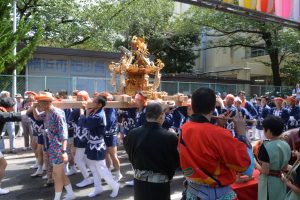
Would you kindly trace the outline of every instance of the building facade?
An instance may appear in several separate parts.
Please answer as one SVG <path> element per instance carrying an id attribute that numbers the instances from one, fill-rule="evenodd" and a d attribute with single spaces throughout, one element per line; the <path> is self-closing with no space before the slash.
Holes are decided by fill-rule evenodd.
<path id="1" fill-rule="evenodd" d="M 264 65 L 261 61 L 266 62 L 271 62 L 268 56 L 263 48 L 254 49 L 241 47 L 237 49 L 235 48 L 218 48 L 206 50 L 200 52 L 195 52 L 195 54 L 199 54 L 199 58 L 195 60 L 194 72 L 198 74 L 207 76 L 226 77 L 233 79 L 245 80 L 250 81 L 254 84 L 266 85 L 272 83 L 272 72 L 271 68 Z M 175 2 L 175 7 L 174 14 L 179 14 L 184 12 L 189 9 L 190 5 L 182 3 Z M 216 39 L 215 37 L 208 37 L 203 33 L 198 37 L 201 37 L 201 44 L 200 48 L 205 49 L 207 43 L 212 41 Z"/>
<path id="2" fill-rule="evenodd" d="M 111 76 L 107 66 L 113 61 L 116 62 L 120 59 L 121 55 L 120 53 L 103 52 L 74 49 L 55 48 L 43 47 L 38 47 L 33 55 L 33 58 L 28 63 L 26 67 L 26 88 L 36 91 L 47 89 L 51 91 L 56 92 L 62 89 L 65 89 L 70 92 L 75 89 L 80 90 L 86 90 L 91 94 L 95 91 L 100 91 L 111 90 L 111 86 L 109 80 Z"/>

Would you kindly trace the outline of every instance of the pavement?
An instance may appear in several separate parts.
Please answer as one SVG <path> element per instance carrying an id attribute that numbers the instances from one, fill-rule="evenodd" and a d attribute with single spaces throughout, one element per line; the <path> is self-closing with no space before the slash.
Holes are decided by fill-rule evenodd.
<path id="1" fill-rule="evenodd" d="M 54 197 L 54 188 L 43 188 L 44 181 L 39 177 L 35 179 L 29 176 L 36 171 L 30 168 L 35 162 L 34 154 L 29 150 L 25 151 L 21 149 L 24 147 L 24 141 L 23 137 L 16 137 L 16 154 L 10 154 L 8 148 L 4 152 L 4 156 L 8 163 L 4 179 L 3 178 L 2 187 L 10 190 L 9 194 L 0 196 L 0 200 L 52 200 Z M 118 156 L 121 162 L 121 172 L 123 176 L 120 182 L 120 189 L 118 197 L 114 199 L 119 200 L 133 200 L 133 187 L 124 186 L 126 181 L 132 180 L 133 176 L 133 172 L 126 153 L 121 145 L 118 150 Z M 111 192 L 110 187 L 104 182 L 102 182 L 104 191 L 101 195 L 93 198 L 87 197 L 88 194 L 93 191 L 93 186 L 89 186 L 84 188 L 77 188 L 75 184 L 82 180 L 82 176 L 78 170 L 78 173 L 69 177 L 78 200 L 93 199 L 110 200 L 114 198 L 108 197 Z M 174 179 L 171 183 L 171 200 L 180 200 L 182 191 L 184 189 L 182 184 L 184 179 L 181 173 L 175 175 Z M 5 147 L 9 147 L 9 138 L 4 138 Z M 252 141 L 253 146 L 258 141 Z"/>
<path id="2" fill-rule="evenodd" d="M 54 198 L 54 188 L 43 188 L 44 181 L 40 177 L 36 178 L 29 177 L 35 170 L 29 168 L 36 162 L 33 153 L 29 150 L 25 151 L 21 150 L 24 145 L 23 137 L 16 137 L 16 154 L 4 153 L 5 159 L 7 160 L 8 164 L 2 184 L 3 188 L 6 188 L 10 190 L 9 194 L 0 196 L 0 200 L 49 200 Z M 122 147 L 117 151 L 121 162 L 121 173 L 124 175 L 120 182 L 121 185 L 118 197 L 114 199 L 119 200 L 133 200 L 133 187 L 124 186 L 126 181 L 132 180 L 133 176 L 133 172 L 126 153 Z M 89 186 L 84 188 L 78 188 L 74 185 L 82 180 L 82 176 L 78 170 L 78 173 L 69 177 L 78 200 L 93 199 L 98 199 L 105 200 L 112 199 L 109 195 L 111 192 L 110 187 L 104 182 L 102 182 L 104 191 L 101 195 L 93 198 L 87 197 L 88 194 L 93 191 L 93 186 Z M 171 200 L 180 200 L 183 189 L 182 183 L 184 179 L 181 174 L 177 174 L 171 184 Z M 9 146 L 8 137 L 5 140 L 5 147 Z M 9 152 L 7 150 L 3 152 Z M 64 196 L 64 192 L 62 196 Z"/>

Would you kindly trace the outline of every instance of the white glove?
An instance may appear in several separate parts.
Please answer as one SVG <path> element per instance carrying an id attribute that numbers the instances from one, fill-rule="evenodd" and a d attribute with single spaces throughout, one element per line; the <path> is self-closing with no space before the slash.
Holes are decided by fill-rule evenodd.
<path id="1" fill-rule="evenodd" d="M 294 121 L 295 120 L 294 116 L 290 116 L 289 119 L 290 121 Z"/>

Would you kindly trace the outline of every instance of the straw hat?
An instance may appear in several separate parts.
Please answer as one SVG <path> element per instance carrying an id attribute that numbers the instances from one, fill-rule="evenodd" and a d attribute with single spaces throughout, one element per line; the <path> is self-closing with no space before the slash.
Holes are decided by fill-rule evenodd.
<path id="1" fill-rule="evenodd" d="M 283 102 L 284 100 L 284 99 L 280 97 L 276 97 L 275 96 L 274 101 L 278 101 Z"/>
<path id="2" fill-rule="evenodd" d="M 291 102 L 296 104 L 297 103 L 297 99 L 293 96 L 289 96 L 285 99 L 288 101 L 288 100 L 291 101 Z"/>
<path id="3" fill-rule="evenodd" d="M 35 96 L 37 96 L 37 94 L 35 92 L 31 91 L 26 91 L 24 94 L 26 95 L 31 94 Z"/>
<path id="4" fill-rule="evenodd" d="M 36 96 L 35 97 L 36 100 L 39 101 L 53 101 L 54 99 L 51 93 L 47 92 L 38 92 L 40 93 Z"/>

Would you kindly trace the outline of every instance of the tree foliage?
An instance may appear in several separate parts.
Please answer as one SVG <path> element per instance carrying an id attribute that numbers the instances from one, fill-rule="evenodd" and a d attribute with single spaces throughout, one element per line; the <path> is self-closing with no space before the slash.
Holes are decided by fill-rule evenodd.
<path id="1" fill-rule="evenodd" d="M 300 57 L 299 55 L 295 55 L 295 56 L 286 62 L 284 66 L 280 70 L 283 76 L 283 78 L 288 85 L 295 85 L 300 82 Z"/>
<path id="2" fill-rule="evenodd" d="M 12 6 L 10 0 L 2 0 L 0 3 L 0 39 L 1 37 L 0 46 L 0 73 L 11 74 L 16 67 L 18 73 L 22 70 L 25 65 L 27 61 L 31 56 L 36 45 L 41 38 L 41 23 L 36 23 L 36 18 L 33 17 L 26 19 L 22 17 L 19 21 L 16 33 L 13 33 L 13 23 L 11 17 Z M 16 46 L 22 44 L 22 48 L 18 51 L 16 55 L 13 54 L 13 51 Z"/>
<path id="3" fill-rule="evenodd" d="M 216 11 L 204 9 L 200 9 L 197 7 L 192 7 L 188 13 L 184 17 L 186 22 L 189 19 L 192 26 L 198 26 L 205 27 L 206 34 L 210 37 L 215 39 L 209 41 L 206 49 L 229 47 L 237 48 L 241 47 L 252 48 L 264 48 L 268 54 L 270 59 L 270 63 L 263 63 L 268 66 L 271 66 L 273 74 L 273 84 L 278 86 L 281 85 L 280 66 L 285 59 L 290 55 L 298 51 L 300 46 L 294 41 L 299 41 L 299 37 L 296 30 L 286 28 L 276 24 L 266 23 L 257 21 L 234 15 Z"/>
<path id="4" fill-rule="evenodd" d="M 159 58 L 164 62 L 166 66 L 163 70 L 163 72 L 168 73 L 192 72 L 193 67 L 195 64 L 195 60 L 197 56 L 193 50 L 194 46 L 199 43 L 199 36 L 190 34 L 176 34 L 166 38 L 154 38 L 150 40 L 150 44 L 149 48 L 152 49 L 152 53 L 158 58 Z"/>
<path id="5" fill-rule="evenodd" d="M 128 42 L 133 35 L 137 35 L 145 38 L 151 53 L 160 58 L 166 63 L 165 72 L 187 72 L 192 68 L 194 60 L 193 46 L 198 44 L 199 40 L 189 29 L 183 29 L 178 26 L 178 19 L 173 16 L 174 6 L 174 2 L 170 0 L 96 0 L 92 1 L 88 0 L 71 0 L 67 1 L 63 0 L 19 0 L 18 7 L 20 14 L 27 17 L 33 14 L 39 16 L 44 22 L 44 30 L 43 39 L 40 45 L 55 47 L 67 47 L 93 50 L 112 51 L 117 51 L 120 45 L 128 46 Z"/>

